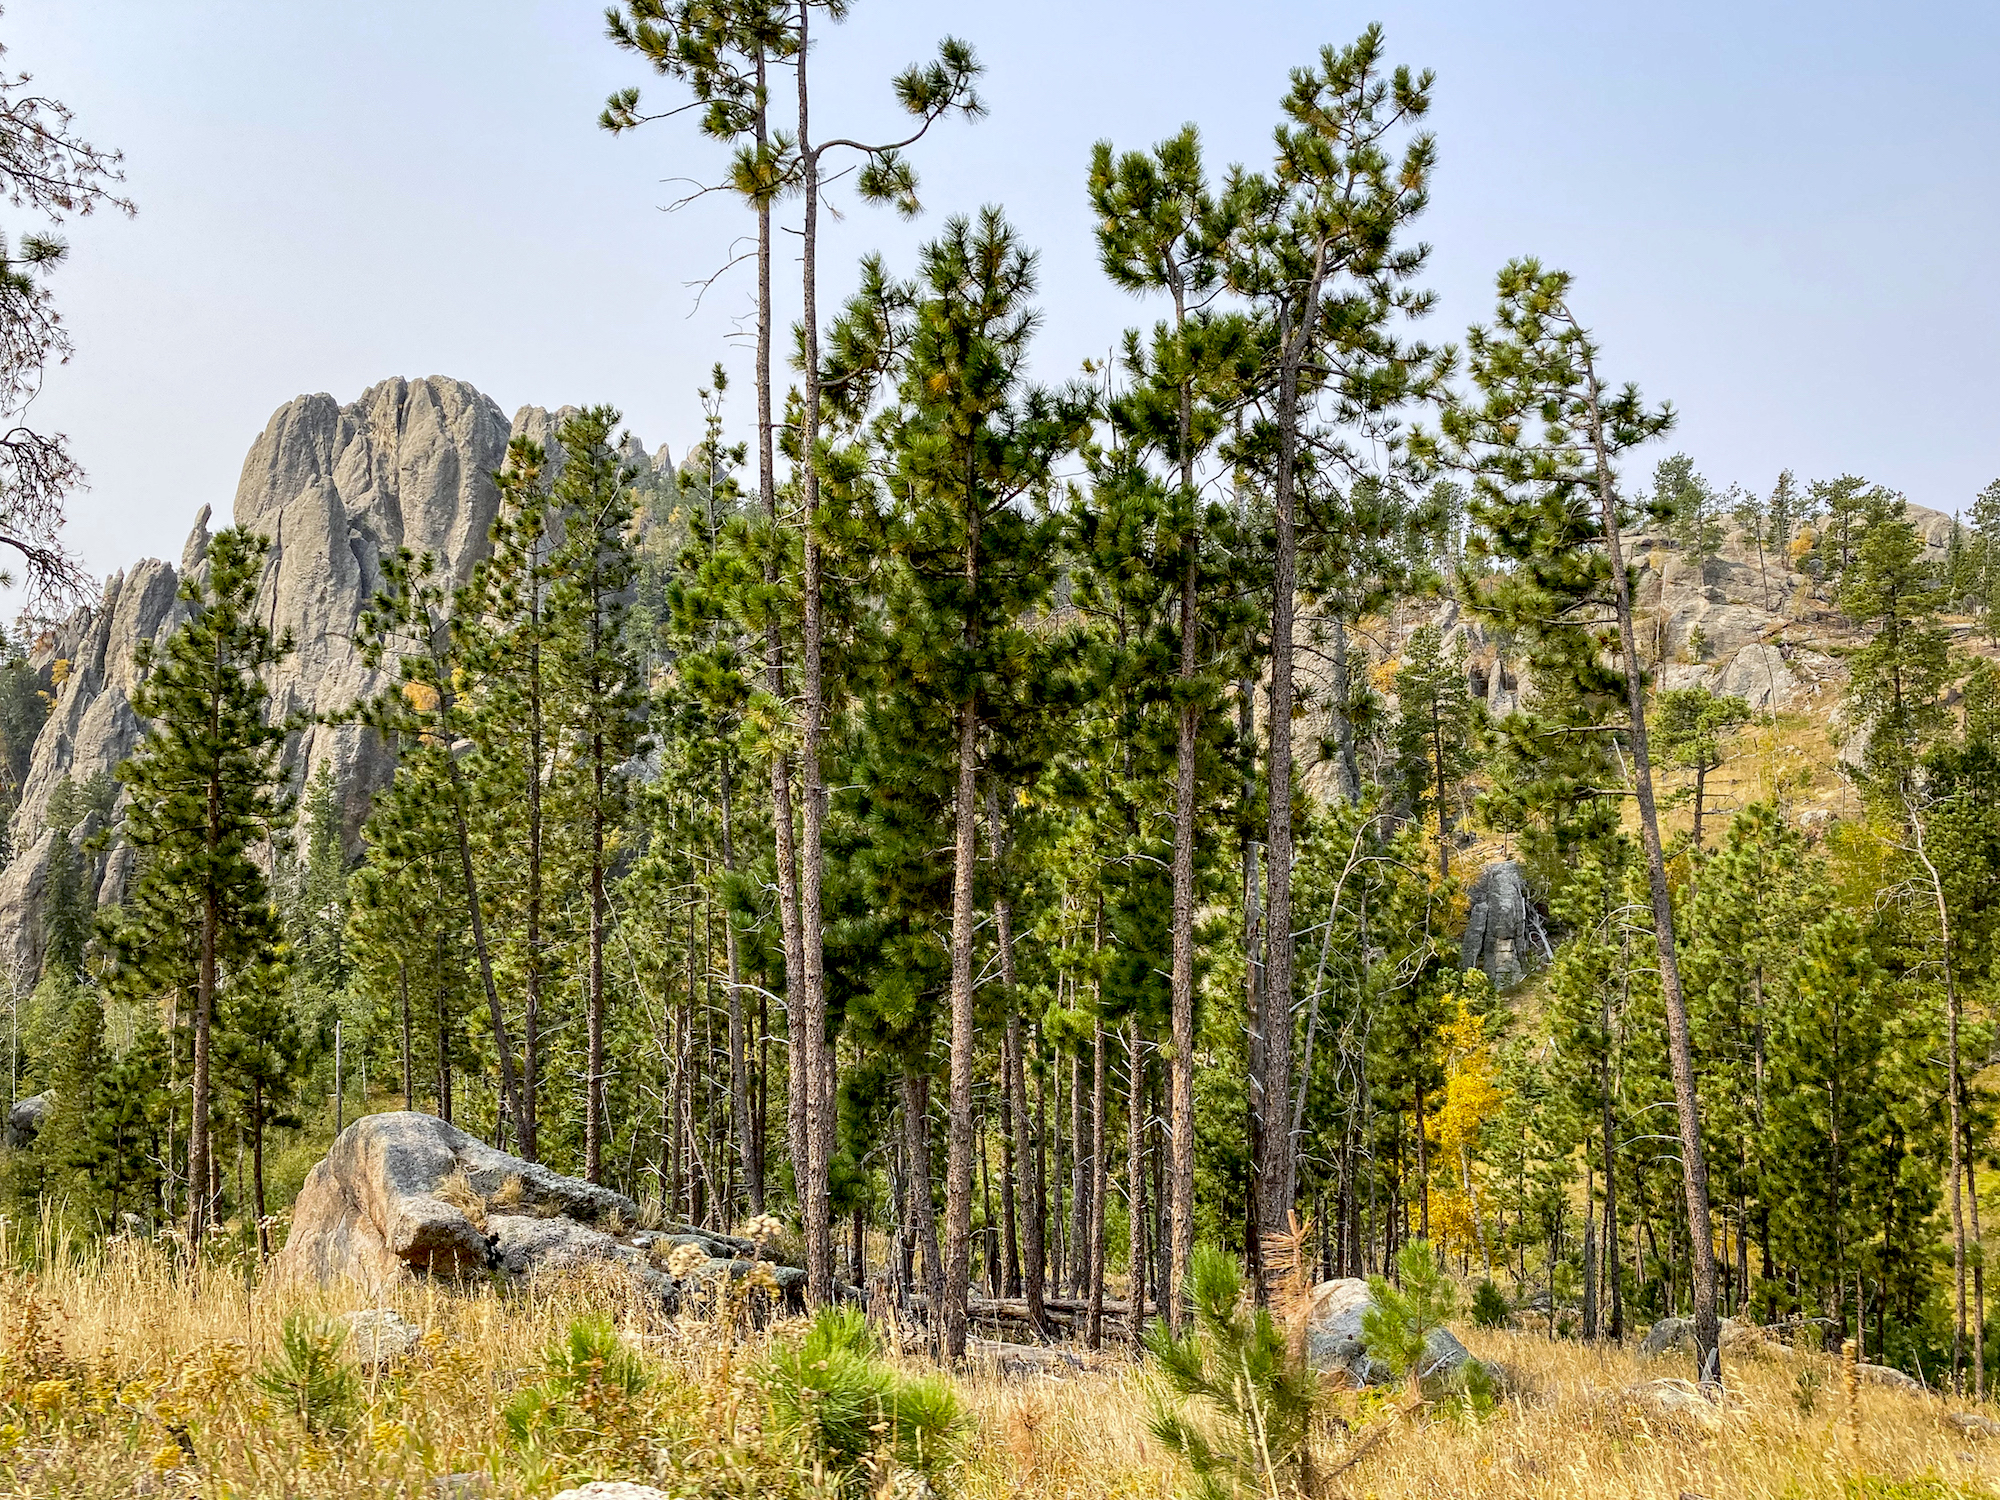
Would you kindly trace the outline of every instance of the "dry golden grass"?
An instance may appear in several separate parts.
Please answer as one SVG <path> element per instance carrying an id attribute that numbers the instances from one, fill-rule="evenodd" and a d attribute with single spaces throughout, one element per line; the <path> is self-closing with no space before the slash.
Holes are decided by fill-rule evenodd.
<path id="1" fill-rule="evenodd" d="M 764 1433 L 758 1373 L 771 1340 L 792 1329 L 760 1330 L 732 1340 L 713 1322 L 663 1319 L 609 1282 L 569 1281 L 505 1293 L 414 1285 L 376 1301 L 351 1290 L 254 1287 L 227 1265 L 188 1275 L 152 1246 L 113 1246 L 101 1258 L 55 1255 L 36 1273 L 0 1273 L 0 1494 L 77 1496 L 197 1495 L 235 1500 L 439 1499 L 439 1477 L 474 1474 L 487 1497 L 539 1497 L 591 1477 L 641 1478 L 682 1496 L 811 1496 L 821 1493 L 809 1470 Z M 1644 1415 L 1625 1394 L 1642 1380 L 1693 1374 L 1685 1359 L 1640 1366 L 1629 1352 L 1550 1342 L 1534 1334 L 1468 1332 L 1478 1355 L 1504 1363 L 1523 1391 L 1486 1418 L 1409 1418 L 1375 1402 L 1336 1396 L 1357 1436 L 1329 1436 L 1331 1464 L 1356 1440 L 1364 1422 L 1389 1424 L 1366 1458 L 1324 1488 L 1326 1494 L 1404 1500 L 1404 1497 L 1820 1497 L 2000 1496 L 2000 1438 L 1980 1441 L 1947 1425 L 1953 1404 L 1862 1387 L 1858 1445 L 1846 1448 L 1834 1362 L 1821 1356 L 1739 1361 L 1729 1371 L 1733 1394 L 1713 1423 Z M 1064 1378 L 1006 1376 L 971 1368 L 956 1378 L 977 1428 L 954 1489 L 967 1500 L 1119 1500 L 1174 1491 L 1180 1477 L 1146 1429 L 1151 1396 L 1143 1373 L 1114 1359 Z M 414 1354 L 392 1367 L 363 1374 L 344 1432 L 314 1434 L 254 1381 L 275 1354 L 286 1317 L 386 1306 L 425 1332 Z M 542 1351 L 580 1311 L 607 1311 L 655 1375 L 636 1403 L 606 1403 L 561 1441 L 522 1449 L 499 1415 L 512 1394 L 541 1375 Z M 1821 1375 L 1814 1411 L 1797 1402 L 1798 1371 L 1810 1367 Z"/>

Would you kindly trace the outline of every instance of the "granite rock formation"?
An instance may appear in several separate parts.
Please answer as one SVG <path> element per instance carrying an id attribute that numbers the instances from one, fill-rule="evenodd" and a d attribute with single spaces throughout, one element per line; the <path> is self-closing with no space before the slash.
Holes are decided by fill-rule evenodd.
<path id="1" fill-rule="evenodd" d="M 356 724 L 321 722 L 379 690 L 383 679 L 363 666 L 352 639 L 360 614 L 381 583 L 381 555 L 403 546 L 434 558 L 442 578 L 462 583 L 486 552 L 499 501 L 492 474 L 504 464 L 509 437 L 524 434 L 549 447 L 566 411 L 525 407 L 510 421 L 492 400 L 461 380 L 429 377 L 384 380 L 344 405 L 324 393 L 298 397 L 275 411 L 245 457 L 228 522 L 265 535 L 272 543 L 258 599 L 274 629 L 291 634 L 295 650 L 270 675 L 274 711 L 306 721 L 285 747 L 282 761 L 295 789 L 329 766 L 344 799 L 344 830 L 354 840 L 372 797 L 394 769 L 389 751 L 372 732 Z M 36 742 L 10 831 L 17 856 L 0 876 L 0 962 L 30 977 L 40 968 L 40 898 L 52 846 L 45 828 L 50 798 L 61 781 L 109 773 L 136 748 L 144 731 L 131 706 L 140 642 L 159 644 L 187 617 L 179 588 L 204 565 L 212 514 L 203 507 L 177 564 L 148 558 L 110 579 L 100 600 L 48 634 L 34 656 L 54 703 Z M 101 905 L 121 900 L 131 852 L 116 845 L 91 862 L 90 890 Z M 633 438 L 625 450 L 644 487 L 671 482 L 671 458 L 664 447 L 651 455 Z"/>
<path id="2" fill-rule="evenodd" d="M 494 1273 L 510 1280 L 597 1267 L 629 1277 L 636 1288 L 672 1307 L 688 1284 L 744 1275 L 760 1260 L 754 1242 L 687 1226 L 641 1230 L 639 1206 L 624 1195 L 499 1151 L 436 1117 L 415 1111 L 367 1115 L 347 1128 L 310 1173 L 294 1205 L 291 1230 L 274 1268 L 281 1277 L 317 1282 L 350 1281 L 373 1293 L 415 1277 L 459 1278 Z M 793 1266 L 771 1266 L 778 1290 L 794 1298 L 802 1291 L 804 1272 Z M 672 1257 L 686 1245 L 694 1255 L 676 1265 Z"/>

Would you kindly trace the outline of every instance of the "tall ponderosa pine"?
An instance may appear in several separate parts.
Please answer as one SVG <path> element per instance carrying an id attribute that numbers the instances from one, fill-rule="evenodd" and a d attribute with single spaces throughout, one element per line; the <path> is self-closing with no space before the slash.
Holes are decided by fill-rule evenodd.
<path id="1" fill-rule="evenodd" d="M 456 751 L 466 714 L 460 695 L 471 671 L 467 611 L 452 611 L 446 589 L 437 579 L 434 559 L 402 549 L 383 559 L 383 587 L 363 613 L 355 634 L 364 665 L 393 673 L 391 684 L 360 710 L 370 723 L 401 746 L 424 745 L 435 751 L 434 807 L 457 854 L 459 886 L 497 1055 L 501 1102 L 519 1143 L 529 1117 L 512 1039 L 501 1002 L 472 847 L 472 799 Z"/>
<path id="2" fill-rule="evenodd" d="M 1038 644 L 1025 616 L 1050 589 L 1055 532 L 1051 522 L 1028 513 L 1027 500 L 1045 495 L 1057 459 L 1081 439 L 1088 397 L 1027 386 L 1022 374 L 1036 322 L 1034 259 L 995 209 L 972 221 L 957 219 L 921 254 L 913 324 L 895 406 L 882 421 L 893 517 L 888 541 L 897 565 L 885 602 L 898 654 L 922 654 L 910 673 L 951 709 L 954 855 L 950 928 L 950 1066 L 943 1342 L 950 1358 L 961 1357 L 965 1341 L 973 1187 L 974 953 L 983 730 Z"/>
<path id="3" fill-rule="evenodd" d="M 1871 639 L 1849 656 L 1848 712 L 1851 722 L 1869 727 L 1863 770 L 1874 786 L 1894 798 L 1907 785 L 1926 741 L 1942 726 L 1942 693 L 1948 677 L 1948 637 L 1935 621 L 1939 598 L 1935 574 L 1901 497 L 1878 488 L 1865 495 L 1859 538 L 1838 595 L 1842 612 L 1871 630 Z"/>
<path id="4" fill-rule="evenodd" d="M 1198 787 L 1204 728 L 1212 728 L 1221 688 L 1212 666 L 1218 643 L 1210 540 L 1227 518 L 1221 507 L 1204 504 L 1199 487 L 1201 466 L 1221 434 L 1226 414 L 1241 398 L 1253 346 L 1246 318 L 1210 311 L 1233 221 L 1210 190 L 1194 125 L 1143 153 L 1114 154 L 1109 141 L 1094 145 L 1088 179 L 1102 265 L 1113 283 L 1133 293 L 1165 291 L 1173 305 L 1172 321 L 1156 326 L 1149 348 L 1129 334 L 1127 359 L 1136 382 L 1111 412 L 1125 439 L 1152 448 L 1168 463 L 1174 483 L 1162 518 L 1162 563 L 1177 564 L 1175 727 L 1171 930 L 1168 1189 L 1171 1244 L 1164 1306 L 1176 1329 L 1187 1314 L 1182 1290 L 1193 1245 L 1194 1123 Z"/>
<path id="5" fill-rule="evenodd" d="M 560 821 L 550 817 L 551 783 L 557 773 L 554 644 L 557 631 L 551 598 L 559 573 L 554 555 L 562 530 L 557 506 L 548 493 L 549 455 L 528 437 L 515 437 L 509 445 L 506 465 L 495 478 L 501 503 L 491 531 L 491 548 L 453 604 L 453 634 L 464 645 L 465 737 L 473 753 L 464 757 L 464 776 L 474 793 L 472 826 L 480 845 L 496 957 L 521 986 L 521 1087 L 524 1116 L 517 1124 L 520 1151 L 532 1161 L 542 1154 L 541 1105 L 545 1086 L 544 1031 L 560 1024 L 549 1016 L 552 984 L 552 890 L 560 890 L 567 870 L 557 869 Z"/>
<path id="6" fill-rule="evenodd" d="M 1471 330 L 1468 341 L 1475 400 L 1446 408 L 1446 432 L 1460 461 L 1476 476 L 1481 517 L 1520 566 L 1524 584 L 1550 595 L 1558 610 L 1577 614 L 1584 645 L 1608 606 L 1616 637 L 1591 644 L 1616 646 L 1622 670 L 1633 779 L 1645 856 L 1677 1111 L 1694 1271 L 1694 1314 L 1698 1366 L 1704 1384 L 1719 1385 L 1721 1375 L 1715 1265 L 1705 1157 L 1687 1015 L 1676 952 L 1673 908 L 1655 798 L 1631 585 L 1621 534 L 1626 503 L 1618 494 L 1618 458 L 1669 429 L 1672 410 L 1647 408 L 1634 385 L 1613 391 L 1598 370 L 1599 348 L 1570 307 L 1570 277 L 1526 259 L 1501 271 L 1496 324 Z M 1603 664 L 1578 656 L 1572 660 L 1578 675 L 1600 680 Z"/>
<path id="7" fill-rule="evenodd" d="M 180 595 L 190 617 L 159 649 L 142 642 L 136 657 L 143 675 L 132 702 L 149 733 L 119 773 L 131 796 L 124 832 L 138 854 L 138 877 L 117 933 L 121 977 L 131 991 L 153 996 L 173 992 L 186 1007 L 192 1061 L 187 1169 L 187 1231 L 190 1250 L 200 1247 L 209 1224 L 214 1051 L 212 1035 L 224 986 L 264 984 L 279 947 L 277 923 L 258 851 L 267 847 L 289 811 L 279 786 L 277 761 L 288 727 L 271 720 L 264 673 L 291 651 L 290 640 L 275 638 L 255 607 L 268 541 L 232 528 L 211 539 L 203 562 L 182 584 Z"/>
<path id="8" fill-rule="evenodd" d="M 761 0 L 630 0 L 608 14 L 613 42 L 645 56 L 657 72 L 687 81 L 704 107 L 703 128 L 720 139 L 751 141 L 736 156 L 730 184 L 759 212 L 758 370 L 761 483 L 773 529 L 779 524 L 772 467 L 769 355 L 774 324 L 770 295 L 771 205 L 794 192 L 801 198 L 802 389 L 793 443 L 796 499 L 802 510 L 798 610 L 799 672 L 798 701 L 799 838 L 794 856 L 789 761 L 782 752 L 773 761 L 774 823 L 777 829 L 781 901 L 790 896 L 795 914 L 787 931 L 787 977 L 795 1085 L 789 1109 L 792 1151 L 805 1231 L 809 1301 L 820 1303 L 832 1295 L 831 1229 L 827 1194 L 836 1106 L 834 1049 L 828 1037 L 823 914 L 825 800 L 820 754 L 829 719 L 820 473 L 823 410 L 818 293 L 818 224 L 831 161 L 859 158 L 854 187 L 864 200 L 891 204 L 907 217 L 918 212 L 916 173 L 903 152 L 951 114 L 974 118 L 985 111 L 974 87 L 981 68 L 969 45 L 946 37 L 934 61 L 909 67 L 893 81 L 897 104 L 913 120 L 907 135 L 876 144 L 838 136 L 815 138 L 809 65 L 814 11 L 837 23 L 847 17 L 849 0 L 798 0 L 775 7 Z M 769 68 L 778 61 L 793 68 L 797 104 L 788 138 L 771 121 Z M 794 702 L 783 678 L 781 642 L 775 626 L 767 637 L 767 689 L 774 705 Z M 613 95 L 600 122 L 620 131 L 643 123 L 636 89 Z"/>
<path id="9" fill-rule="evenodd" d="M 1398 712 L 1395 741 L 1397 766 L 1409 804 L 1415 816 L 1433 815 L 1436 820 L 1439 876 L 1448 876 L 1453 804 L 1460 787 L 1476 763 L 1474 736 L 1478 706 L 1471 696 L 1462 640 L 1447 650 L 1439 627 L 1425 624 L 1411 634 L 1395 677 Z"/>
<path id="10" fill-rule="evenodd" d="M 1428 365 L 1428 350 L 1403 348 L 1392 329 L 1399 320 L 1427 311 L 1431 298 L 1409 285 L 1426 264 L 1427 246 L 1404 239 L 1409 225 L 1426 207 L 1435 147 L 1431 136 L 1410 131 L 1429 110 L 1432 75 L 1400 67 L 1385 73 L 1383 32 L 1373 26 L 1348 48 L 1326 47 L 1314 66 L 1294 70 L 1270 175 L 1238 175 L 1230 188 L 1243 228 L 1228 253 L 1227 281 L 1261 317 L 1266 348 L 1261 380 L 1264 416 L 1254 429 L 1250 456 L 1269 481 L 1273 523 L 1267 736 L 1263 1011 L 1251 1023 L 1256 1220 L 1251 1240 L 1285 1226 L 1296 1183 L 1296 1147 L 1282 1119 L 1292 1080 L 1295 627 L 1300 584 L 1298 533 L 1303 471 L 1319 466 L 1359 465 L 1353 437 L 1390 435 L 1383 417 L 1417 393 Z M 1406 136 L 1400 159 L 1389 154 L 1393 141 Z"/>
<path id="11" fill-rule="evenodd" d="M 643 749 L 645 698 L 639 667 L 623 629 L 636 570 L 628 532 L 633 517 L 631 469 L 614 438 L 620 414 L 607 407 L 592 407 L 565 422 L 556 436 L 565 461 L 551 491 L 563 534 L 551 564 L 551 685 L 556 689 L 563 760 L 568 768 L 558 787 L 564 813 L 583 834 L 582 866 L 588 904 L 585 940 L 585 1177 L 602 1181 L 606 1115 L 606 1005 L 605 952 L 609 919 L 608 881 L 619 829 L 629 805 L 627 764 Z"/>
<path id="12" fill-rule="evenodd" d="M 1693 844 L 1701 848 L 1707 803 L 1707 777 L 1724 763 L 1724 741 L 1731 731 L 1748 721 L 1752 714 L 1743 699 L 1728 695 L 1718 696 L 1703 686 L 1661 691 L 1655 705 L 1656 726 L 1655 741 L 1663 764 L 1691 772 L 1695 778 L 1691 792 Z"/>

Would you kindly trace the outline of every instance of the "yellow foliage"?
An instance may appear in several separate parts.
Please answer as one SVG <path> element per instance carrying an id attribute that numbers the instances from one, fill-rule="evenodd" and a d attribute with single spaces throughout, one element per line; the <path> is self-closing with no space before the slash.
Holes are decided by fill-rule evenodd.
<path id="1" fill-rule="evenodd" d="M 55 688 L 60 689 L 70 675 L 71 663 L 68 658 L 58 658 L 51 664 L 51 683 Z"/>
<path id="2" fill-rule="evenodd" d="M 1794 561 L 1802 559 L 1811 553 L 1816 545 L 1818 539 L 1816 531 L 1810 527 L 1805 527 L 1792 539 L 1788 549 L 1790 558 Z"/>
<path id="3" fill-rule="evenodd" d="M 1483 1018 L 1474 1012 L 1463 997 L 1455 997 L 1455 1015 L 1439 1035 L 1446 1048 L 1446 1081 L 1440 1106 L 1428 1116 L 1424 1126 L 1435 1148 L 1431 1159 L 1448 1178 L 1432 1195 L 1432 1233 L 1450 1250 L 1486 1250 L 1479 1196 L 1481 1139 L 1485 1125 L 1501 1108 L 1505 1099 L 1495 1080 L 1495 1065 Z"/>
<path id="4" fill-rule="evenodd" d="M 420 713 L 428 713 L 434 711 L 438 705 L 439 695 L 433 687 L 426 683 L 415 681 L 407 681 L 402 686 L 403 697 L 413 710 Z"/>

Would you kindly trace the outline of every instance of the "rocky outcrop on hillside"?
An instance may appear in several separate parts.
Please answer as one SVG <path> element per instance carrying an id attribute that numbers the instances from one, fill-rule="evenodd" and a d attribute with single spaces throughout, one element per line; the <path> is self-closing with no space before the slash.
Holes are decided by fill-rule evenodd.
<path id="1" fill-rule="evenodd" d="M 245 457 L 229 519 L 272 541 L 259 600 L 275 630 L 292 634 L 295 650 L 271 675 L 273 710 L 306 723 L 286 745 L 282 761 L 296 789 L 326 765 L 342 790 L 346 831 L 354 837 L 372 796 L 394 768 L 380 740 L 359 725 L 322 722 L 378 690 L 382 681 L 362 665 L 352 639 L 359 615 L 381 583 L 380 555 L 402 547 L 433 556 L 444 579 L 462 583 L 486 552 L 499 498 L 491 475 L 504 464 L 509 437 L 525 434 L 549 448 L 565 411 L 526 407 L 509 420 L 491 399 L 461 380 L 429 377 L 385 380 L 344 405 L 325 393 L 298 397 L 276 410 Z M 178 591 L 204 564 L 212 516 L 202 508 L 178 564 L 146 559 L 110 579 L 97 606 L 80 611 L 42 642 L 35 660 L 54 698 L 52 712 L 37 738 L 10 831 L 18 855 L 0 876 L 0 962 L 32 976 L 40 962 L 39 902 L 53 845 L 45 828 L 50 798 L 61 781 L 111 772 L 137 745 L 144 731 L 132 709 L 139 643 L 160 644 L 186 616 Z M 119 899 L 129 858 L 114 847 L 90 865 L 91 890 L 102 905 Z M 672 481 L 667 449 L 650 457 L 634 439 L 626 450 L 645 486 Z"/>

